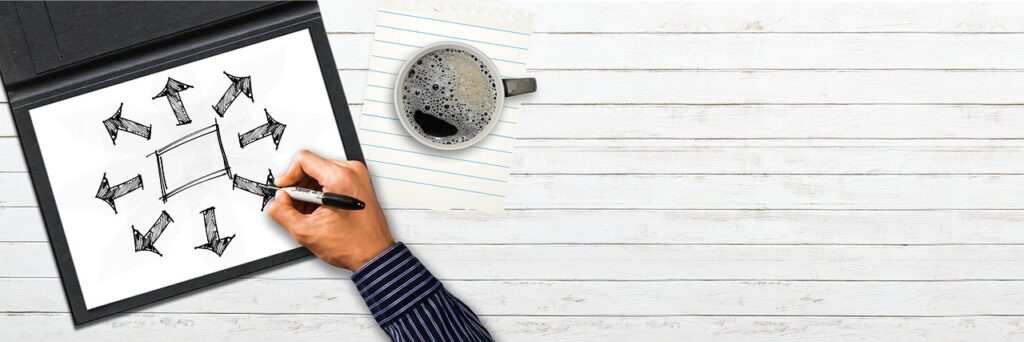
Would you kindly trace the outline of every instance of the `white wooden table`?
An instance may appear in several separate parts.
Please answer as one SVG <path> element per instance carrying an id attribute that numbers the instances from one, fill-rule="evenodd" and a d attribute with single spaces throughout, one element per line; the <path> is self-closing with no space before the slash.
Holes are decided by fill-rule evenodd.
<path id="1" fill-rule="evenodd" d="M 507 209 L 498 214 L 388 210 L 393 229 L 455 293 L 472 306 L 495 335 L 505 341 L 681 341 L 1021 340 L 1024 324 L 1024 5 L 847 4 L 843 5 L 571 3 L 524 3 L 538 13 L 529 69 L 539 80 L 540 92 L 526 99 Z M 0 118 L 0 340 L 268 340 L 384 340 L 347 278 L 349 274 L 309 259 L 76 330 L 72 326 L 6 102 L 1 104 Z M 376 5 L 365 1 L 330 1 L 321 4 L 352 112 L 359 114 Z"/>

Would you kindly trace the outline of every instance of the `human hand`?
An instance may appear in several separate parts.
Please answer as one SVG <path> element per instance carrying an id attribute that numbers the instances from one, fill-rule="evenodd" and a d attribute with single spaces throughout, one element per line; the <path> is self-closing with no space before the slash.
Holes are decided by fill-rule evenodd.
<path id="1" fill-rule="evenodd" d="M 334 266 L 354 271 L 394 244 L 386 219 L 374 193 L 366 166 L 362 162 L 327 160 L 307 150 L 303 150 L 298 153 L 288 171 L 274 183 L 278 186 L 297 186 L 321 191 L 347 195 L 363 200 L 367 204 L 364 210 L 346 210 L 293 200 L 283 191 L 278 190 L 267 214 L 288 232 L 296 241 L 305 246 L 321 259 Z"/>

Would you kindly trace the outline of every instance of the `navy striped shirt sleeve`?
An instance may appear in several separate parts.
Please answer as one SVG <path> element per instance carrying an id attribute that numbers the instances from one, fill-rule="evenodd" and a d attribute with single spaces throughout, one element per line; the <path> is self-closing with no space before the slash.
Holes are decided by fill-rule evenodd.
<path id="1" fill-rule="evenodd" d="M 367 263 L 352 274 L 352 279 L 370 311 L 382 329 L 395 341 L 492 341 L 491 337 L 478 318 L 466 305 L 446 291 L 443 286 L 417 259 L 404 244 L 398 242 Z"/>

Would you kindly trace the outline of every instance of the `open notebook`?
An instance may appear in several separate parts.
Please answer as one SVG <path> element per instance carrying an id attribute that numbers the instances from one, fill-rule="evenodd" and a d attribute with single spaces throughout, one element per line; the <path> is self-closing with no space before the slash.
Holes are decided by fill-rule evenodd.
<path id="1" fill-rule="evenodd" d="M 441 151 L 421 145 L 404 130 L 396 115 L 393 102 L 394 83 L 399 69 L 405 61 L 423 46 L 440 41 L 459 41 L 478 48 L 494 61 L 503 77 L 526 77 L 526 62 L 532 29 L 533 15 L 478 2 L 380 0 L 377 16 L 359 135 L 378 196 L 385 207 L 500 210 L 504 205 L 521 105 L 517 97 L 507 98 L 498 124 L 488 137 L 471 147 L 456 151 Z"/>

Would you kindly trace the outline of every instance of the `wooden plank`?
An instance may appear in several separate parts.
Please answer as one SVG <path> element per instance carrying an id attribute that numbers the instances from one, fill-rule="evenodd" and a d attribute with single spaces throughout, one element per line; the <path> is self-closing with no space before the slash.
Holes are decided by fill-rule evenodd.
<path id="1" fill-rule="evenodd" d="M 1024 191 L 1024 175 L 709 175 L 512 175 L 506 207 L 514 209 L 807 209 L 892 209 L 911 210 L 934 209 L 1024 209 L 1018 194 Z M 0 207 L 36 206 L 35 198 L 28 173 L 0 173 Z M 408 207 L 388 206 L 395 209 Z"/>
<path id="2" fill-rule="evenodd" d="M 1019 138 L 1024 130 L 1024 106 L 935 105 L 639 105 L 527 105 L 522 111 L 519 131 L 521 138 L 626 139 L 807 139 L 811 138 L 845 139 L 878 138 L 882 139 L 923 138 Z M 850 143 L 842 141 L 835 144 L 842 145 Z"/>
<path id="3" fill-rule="evenodd" d="M 531 76 L 536 77 L 541 91 L 526 95 L 521 99 L 528 104 L 818 104 L 1024 104 L 1024 93 L 1015 90 L 1024 87 L 1024 71 L 896 70 L 821 71 L 817 70 L 743 71 L 617 70 L 583 70 L 561 71 L 544 70 L 531 72 Z M 341 72 L 343 82 L 350 85 L 346 92 L 350 103 L 361 103 L 363 96 L 361 85 L 365 80 L 365 71 L 350 70 Z"/>
<path id="4" fill-rule="evenodd" d="M 14 207 L 37 206 L 35 196 L 30 177 L 27 173 L 0 173 L 0 207 Z"/>
<path id="5" fill-rule="evenodd" d="M 386 215 L 396 239 L 413 244 L 738 244 L 841 244 L 853 245 L 876 244 L 919 245 L 1024 244 L 1024 230 L 1020 230 L 1020 222 L 1024 220 L 1024 211 L 1016 210 L 891 211 L 715 210 L 515 210 L 484 214 L 468 211 L 387 210 Z M 38 208 L 0 208 L 0 222 L 4 222 L 4 229 L 0 229 L 0 242 L 43 242 L 48 241 Z"/>
<path id="6" fill-rule="evenodd" d="M 952 105 L 711 105 L 527 105 L 522 112 L 519 131 L 521 139 L 926 139 L 1019 139 L 1024 128 L 1024 106 Z M 14 127 L 9 115 L 5 116 L 6 104 L 0 104 L 0 136 L 11 137 L 15 135 Z M 357 124 L 362 110 L 362 105 L 351 105 L 350 109 Z M 622 120 L 623 115 L 640 119 L 634 120 Z M 550 122 L 552 116 L 557 116 L 557 125 Z M 834 143 L 845 145 L 851 142 L 843 141 Z"/>
<path id="7" fill-rule="evenodd" d="M 1019 69 L 1024 67 L 1024 52 L 1004 47 L 1024 44 L 1024 35 L 988 34 L 824 34 L 787 33 L 785 34 L 534 34 L 531 38 L 529 70 L 634 69 L 932 69 Z M 366 69 L 372 57 L 370 53 L 373 34 L 330 34 L 329 39 L 339 69 Z M 416 47 L 390 46 L 387 50 L 376 51 L 382 57 L 404 59 L 415 53 Z M 401 62 L 392 60 L 387 63 L 397 69 Z M 494 54 L 492 58 L 507 59 Z"/>
<path id="8" fill-rule="evenodd" d="M 1015 90 L 1024 87 L 1024 72 L 902 70 L 890 71 L 635 71 L 541 71 L 533 72 L 542 91 L 523 97 L 525 103 L 566 104 L 663 103 L 682 104 L 1017 104 L 1024 103 L 1024 93 Z M 358 102 L 361 97 L 349 97 Z"/>
<path id="9" fill-rule="evenodd" d="M 517 174 L 650 174 L 654 173 L 677 174 L 923 174 L 1020 173 L 1024 170 L 1020 166 L 1024 161 L 1024 140 L 911 140 L 901 141 L 879 140 L 872 141 L 794 140 L 606 140 L 518 140 L 511 172 Z M 0 172 L 27 172 L 19 142 L 13 138 L 0 138 Z"/>
<path id="10" fill-rule="evenodd" d="M 19 140 L 15 137 L 0 137 L 0 172 L 27 172 L 28 168 L 27 167 Z"/>
<path id="11" fill-rule="evenodd" d="M 913 282 L 859 282 L 689 281 L 643 282 L 509 281 L 445 281 L 445 288 L 468 303 L 478 315 L 567 316 L 670 316 L 705 315 L 796 316 L 916 316 L 1021 315 L 1024 311 L 1024 294 L 1020 291 L 1023 281 Z M 147 307 L 136 312 L 159 313 L 182 313 L 333 314 L 368 315 L 366 306 L 351 282 L 335 280 L 278 280 L 244 279 Z M 0 278 L 0 312 L 68 312 L 59 279 L 50 278 Z"/>
<path id="12" fill-rule="evenodd" d="M 558 71 L 544 70 L 530 73 L 538 79 L 542 91 L 523 96 L 524 103 L 543 104 L 830 104 L 1024 104 L 1024 94 L 1014 89 L 1024 88 L 1024 71 L 896 70 L 823 71 L 819 70 L 745 71 L 609 70 L 586 70 Z M 367 72 L 362 70 L 341 70 L 340 74 L 350 104 L 361 104 Z"/>
<path id="13" fill-rule="evenodd" d="M 1024 44 L 1024 35 L 1005 35 L 963 34 L 959 35 L 913 34 L 889 34 L 875 35 L 853 34 L 775 34 L 765 35 L 743 34 L 690 34 L 556 35 L 537 34 L 532 38 L 530 54 L 530 69 L 1016 69 L 1024 66 L 1024 52 L 1004 48 Z"/>
<path id="14" fill-rule="evenodd" d="M 1024 106 L 956 105 L 687 105 L 534 105 L 526 104 L 519 125 L 520 139 L 873 139 L 1019 139 L 1024 128 Z M 0 137 L 12 137 L 16 135 L 6 104 L 0 104 Z M 362 110 L 362 105 L 350 105 L 354 121 L 358 124 Z M 621 120 L 624 116 L 639 118 L 635 120 Z M 834 145 L 848 145 L 850 141 L 841 141 Z M 553 124 L 551 116 L 557 116 L 557 124 Z"/>
<path id="15" fill-rule="evenodd" d="M 0 331 L 4 332 L 5 338 L 15 341 L 115 340 L 124 341 L 134 340 L 144 336 L 146 341 L 181 341 L 185 340 L 212 341 L 242 340 L 249 341 L 277 341 L 292 340 L 315 341 L 337 341 L 341 339 L 357 341 L 387 341 L 387 337 L 370 316 L 325 315 L 183 314 L 125 314 L 78 328 L 74 328 L 69 314 L 35 313 L 7 313 L 0 316 Z"/>
<path id="16" fill-rule="evenodd" d="M 1015 14 L 1020 12 L 1024 6 L 1011 3 L 944 3 L 940 6 L 922 3 L 803 3 L 793 6 L 780 6 L 770 3 L 699 3 L 653 2 L 638 6 L 629 2 L 553 2 L 535 1 L 512 1 L 511 8 L 533 11 L 535 15 L 534 31 L 566 33 L 577 32 L 692 32 L 709 33 L 737 32 L 752 33 L 775 32 L 930 32 L 935 33 L 958 32 L 1024 32 L 1024 25 Z M 372 32 L 375 15 L 375 3 L 353 0 L 320 2 L 326 29 L 331 32 Z"/>
<path id="17" fill-rule="evenodd" d="M 16 136 L 17 132 L 16 127 L 13 120 L 13 116 L 7 103 L 0 103 L 0 137 L 5 137 Z"/>
<path id="18" fill-rule="evenodd" d="M 1024 245 L 938 245 L 934 246 L 764 245 L 557 245 L 414 245 L 410 247 L 435 275 L 446 280 L 742 280 L 884 280 L 888 281 L 947 280 L 1024 280 L 1024 265 L 1020 261 Z M 49 246 L 45 243 L 0 243 L 0 277 L 57 277 Z M 314 259 L 309 259 L 258 274 L 259 279 L 346 279 L 350 274 Z"/>
<path id="19" fill-rule="evenodd" d="M 48 241 L 48 237 L 39 208 L 31 207 L 21 207 L 19 208 L 0 208 L 0 222 L 4 222 L 4 229 L 0 229 L 0 241 Z"/>
<path id="20" fill-rule="evenodd" d="M 1023 209 L 1018 196 L 1024 189 L 1024 176 L 964 175 L 909 176 L 873 175 L 851 176 L 789 175 L 627 175 L 513 175 L 510 189 L 507 208 L 637 208 L 660 209 L 939 209 Z"/>
<path id="21" fill-rule="evenodd" d="M 742 34 L 706 35 L 702 34 L 616 35 L 550 35 L 540 34 L 535 37 L 535 46 L 531 51 L 531 68 L 540 71 L 547 69 L 842 69 L 1019 69 L 1024 66 L 1022 53 L 1004 46 L 1020 45 L 1024 35 L 989 34 L 963 34 L 955 35 L 909 34 L 863 35 L 774 34 L 767 36 Z M 338 66 L 342 70 L 365 69 L 369 63 L 369 53 L 352 53 L 352 51 L 369 52 L 372 34 L 332 34 L 330 38 Z M 362 86 L 366 76 L 360 75 L 353 83 L 343 75 L 343 84 Z M 0 87 L 0 102 L 6 103 L 6 93 Z M 607 49 L 608 44 L 620 47 L 612 50 Z"/>
<path id="22" fill-rule="evenodd" d="M 525 138 L 550 137 L 589 138 L 622 137 L 660 138 L 667 137 L 843 137 L 1018 137 L 1024 121 L 1021 106 L 987 105 L 808 105 L 808 103 L 853 102 L 955 103 L 960 102 L 1007 103 L 1021 102 L 1024 96 L 1012 91 L 1013 85 L 1022 81 L 1022 73 L 910 71 L 896 72 L 867 71 L 849 72 L 631 72 L 595 71 L 560 72 L 538 72 L 538 78 L 551 80 L 550 90 L 526 96 L 527 104 L 520 130 Z M 780 103 L 789 101 L 803 103 L 799 105 L 553 105 L 533 106 L 528 102 L 579 103 L 583 102 L 614 103 L 621 102 L 670 103 L 767 102 Z M 367 73 L 360 71 L 342 71 L 348 97 L 353 103 L 360 103 Z M 14 136 L 14 128 L 5 104 L 0 104 L 0 136 Z M 636 85 L 625 89 L 598 86 L 610 79 L 624 79 L 622 83 Z M 548 120 L 554 113 L 559 117 L 559 125 L 551 125 Z M 644 120 L 622 120 L 627 114 Z"/>
<path id="23" fill-rule="evenodd" d="M 1024 87 L 1024 71 L 944 70 L 758 70 L 547 70 L 530 72 L 538 81 L 541 91 L 526 95 L 521 99 L 528 104 L 814 104 L 1024 104 L 1024 94 L 1014 90 Z M 341 70 L 340 74 L 350 104 L 362 104 L 367 70 Z M 392 82 L 387 80 L 383 85 L 390 86 Z M 372 91 L 387 91 L 376 88 Z"/>
<path id="24" fill-rule="evenodd" d="M 1015 341 L 1023 318 L 1018 316 L 916 317 L 761 317 L 738 316 L 612 317 L 484 316 L 481 320 L 491 333 L 502 341 L 618 341 L 635 339 L 641 335 L 644 341 L 661 342 L 688 340 L 734 342 L 769 341 L 855 341 L 896 339 L 908 342 L 928 342 L 940 340 L 973 341 Z M 345 339 L 360 341 L 387 341 L 386 337 L 370 317 L 340 315 L 181 314 L 129 313 L 74 330 L 69 315 L 52 313 L 8 313 L 0 317 L 0 328 L 14 341 L 110 340 L 113 336 L 131 337 L 146 336 L 147 341 L 216 340 L 279 341 L 285 340 L 330 341 Z"/>
<path id="25" fill-rule="evenodd" d="M 1023 209 L 1018 196 L 1024 189 L 1024 176 L 969 175 L 903 176 L 882 175 L 840 176 L 799 175 L 513 175 L 506 208 L 631 208 L 662 209 L 929 209 Z"/>
<path id="26" fill-rule="evenodd" d="M 948 174 L 981 173 L 1021 173 L 1024 161 L 1024 145 L 1017 140 L 866 140 L 841 141 L 829 140 L 599 140 L 518 140 L 512 172 L 516 174 Z"/>
<path id="27" fill-rule="evenodd" d="M 1012 35 L 976 35 L 890 34 L 865 37 L 861 35 L 821 35 L 791 34 L 773 35 L 768 39 L 755 35 L 538 35 L 531 67 L 537 69 L 802 69 L 924 68 L 955 69 L 979 68 L 984 69 L 1012 68 L 1019 69 L 1024 63 L 1018 51 L 1000 48 L 1009 45 L 1018 45 L 1024 36 Z M 368 34 L 336 34 L 331 36 L 339 69 L 365 69 L 368 64 L 368 54 L 355 54 L 350 51 L 368 51 L 372 37 Z M 366 75 L 356 76 L 354 82 L 343 75 L 344 84 L 362 87 Z M 6 93 L 0 87 L 0 102 L 6 102 Z M 609 44 L 622 47 L 609 51 L 605 48 Z"/>

